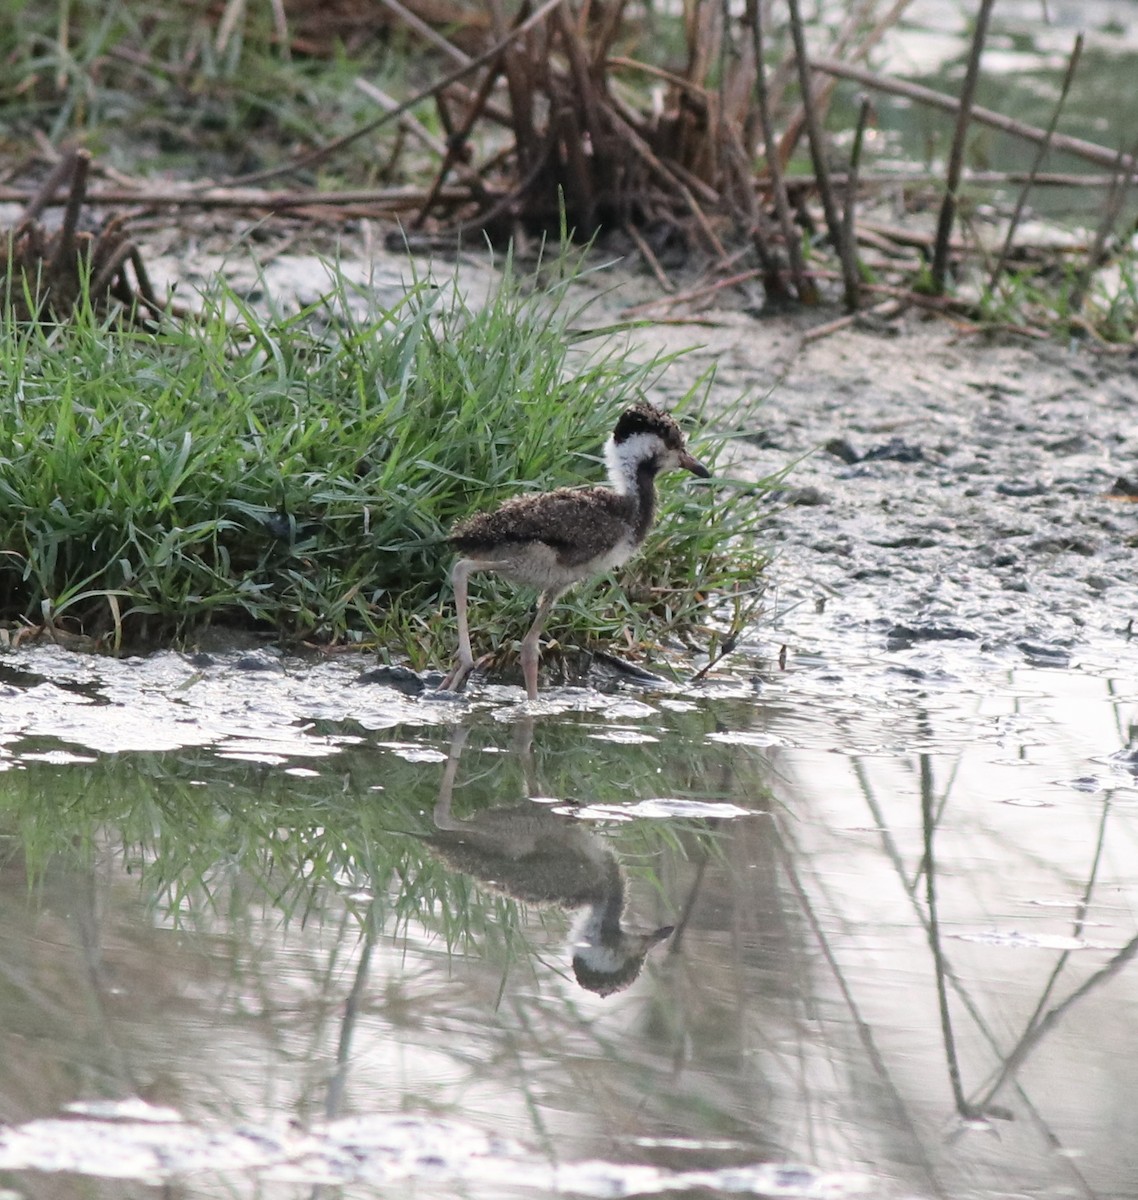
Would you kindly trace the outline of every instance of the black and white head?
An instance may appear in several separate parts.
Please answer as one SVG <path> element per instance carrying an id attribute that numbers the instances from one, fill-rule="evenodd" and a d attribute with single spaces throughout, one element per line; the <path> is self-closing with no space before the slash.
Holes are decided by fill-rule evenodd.
<path id="1" fill-rule="evenodd" d="M 660 472 L 673 469 L 684 469 L 701 478 L 708 478 L 711 472 L 688 452 L 683 432 L 673 418 L 643 400 L 622 413 L 605 448 L 605 455 L 610 477 L 615 487 L 622 491 L 633 485 L 641 471 L 646 471 L 653 477 Z"/>

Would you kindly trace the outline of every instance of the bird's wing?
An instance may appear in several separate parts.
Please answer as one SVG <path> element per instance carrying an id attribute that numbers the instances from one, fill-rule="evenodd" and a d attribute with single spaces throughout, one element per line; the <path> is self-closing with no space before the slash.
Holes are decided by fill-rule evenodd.
<path id="1" fill-rule="evenodd" d="M 459 550 L 470 553 L 486 552 L 498 547 L 530 542 L 544 543 L 554 550 L 559 561 L 568 567 L 584 563 L 632 536 L 635 501 L 605 488 L 567 489 L 509 500 L 495 511 L 475 515 L 457 525 L 450 538 Z"/>

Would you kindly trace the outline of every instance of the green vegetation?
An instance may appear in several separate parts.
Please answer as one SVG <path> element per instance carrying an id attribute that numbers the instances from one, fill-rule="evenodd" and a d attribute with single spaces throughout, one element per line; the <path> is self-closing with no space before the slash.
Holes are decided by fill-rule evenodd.
<path id="1" fill-rule="evenodd" d="M 215 170 L 224 176 L 274 165 L 296 149 L 348 132 L 375 115 L 376 105 L 352 84 L 361 75 L 387 90 L 407 91 L 409 63 L 403 38 L 375 29 L 350 51 L 325 36 L 315 55 L 293 55 L 275 34 L 270 4 L 250 4 L 230 27 L 218 21 L 216 7 L 186 3 L 160 8 L 141 0 L 73 0 L 56 6 L 17 0 L 0 26 L 0 94 L 12 134 L 38 129 L 55 145 L 78 134 L 91 153 L 122 170 L 181 172 L 194 179 Z M 349 157 L 338 157 L 325 181 L 362 184 L 384 177 L 387 161 L 365 142 Z M 303 23 L 295 32 L 299 45 L 312 44 Z"/>
<path id="2" fill-rule="evenodd" d="M 994 288 L 985 282 L 979 289 L 978 310 L 983 320 L 991 324 L 1062 333 L 1072 337 L 1090 336 L 1096 340 L 1123 345 L 1131 343 L 1138 314 L 1138 257 L 1133 250 L 1124 250 L 1104 269 L 1091 274 L 1075 263 L 1059 259 L 1054 264 L 1005 273 Z"/>
<path id="3" fill-rule="evenodd" d="M 453 290 L 419 280 L 394 309 L 381 310 L 335 275 L 327 301 L 290 316 L 262 317 L 233 293 L 222 294 L 200 319 L 150 333 L 115 328 L 81 306 L 70 325 L 40 328 L 3 321 L 0 341 L 0 617 L 88 634 L 111 646 L 188 638 L 211 620 L 273 628 L 286 640 L 373 639 L 418 664 L 444 661 L 454 647 L 449 605 L 439 606 L 450 555 L 443 536 L 456 518 L 528 489 L 597 480 L 597 456 L 619 410 L 649 391 L 670 360 L 637 363 L 610 338 L 576 335 L 584 315 L 567 304 L 573 273 L 564 259 L 548 270 L 554 282 L 519 281 L 508 263 L 497 293 L 475 310 Z M 708 486 L 666 480 L 661 522 L 646 554 L 620 581 L 558 612 L 550 631 L 606 640 L 627 629 L 637 641 L 647 613 L 655 642 L 665 627 L 681 638 L 708 621 L 708 606 L 733 600 L 742 620 L 764 562 L 756 537 L 760 508 L 753 500 L 721 504 Z M 489 580 L 479 582 L 472 626 L 494 648 L 520 635 L 533 597 Z M 696 451 L 714 468 L 726 441 L 695 428 Z M 702 399 L 691 393 L 674 407 L 682 419 L 699 419 Z"/>

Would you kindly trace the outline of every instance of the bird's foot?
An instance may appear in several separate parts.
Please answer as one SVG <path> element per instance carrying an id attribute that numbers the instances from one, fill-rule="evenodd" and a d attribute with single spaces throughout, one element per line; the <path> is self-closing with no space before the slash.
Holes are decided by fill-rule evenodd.
<path id="1" fill-rule="evenodd" d="M 491 652 L 477 659 L 466 662 L 459 662 L 437 687 L 436 691 L 442 692 L 446 691 L 461 693 L 464 689 L 469 677 L 474 671 L 482 668 L 492 662 L 494 657 Z"/>

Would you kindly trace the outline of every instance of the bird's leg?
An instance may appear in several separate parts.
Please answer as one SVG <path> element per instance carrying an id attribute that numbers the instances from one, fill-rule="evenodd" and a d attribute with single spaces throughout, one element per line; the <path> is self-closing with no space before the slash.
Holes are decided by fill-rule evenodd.
<path id="1" fill-rule="evenodd" d="M 456 610 L 459 643 L 457 660 L 453 668 L 439 686 L 439 690 L 460 690 L 474 666 L 473 656 L 470 641 L 467 612 L 467 583 L 470 574 L 482 565 L 474 559 L 459 559 L 452 570 L 452 581 Z"/>
<path id="2" fill-rule="evenodd" d="M 549 589 L 541 594 L 534 622 L 522 641 L 520 656 L 528 698 L 535 701 L 538 697 L 538 676 L 540 633 L 551 609 L 566 589 Z"/>
<path id="3" fill-rule="evenodd" d="M 462 750 L 469 733 L 469 727 L 462 725 L 456 727 L 453 733 L 447 760 L 439 790 L 433 815 L 435 826 L 441 830 L 462 830 L 463 823 L 452 817 L 451 808 L 454 785 Z"/>

